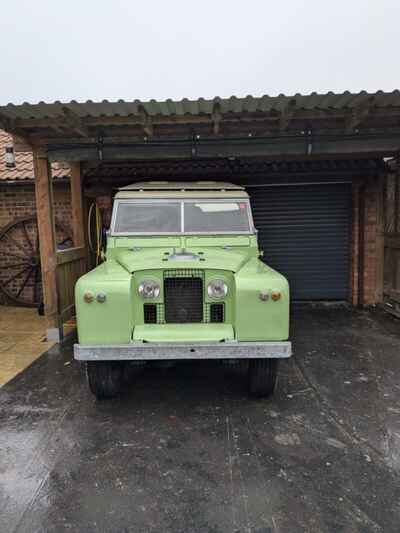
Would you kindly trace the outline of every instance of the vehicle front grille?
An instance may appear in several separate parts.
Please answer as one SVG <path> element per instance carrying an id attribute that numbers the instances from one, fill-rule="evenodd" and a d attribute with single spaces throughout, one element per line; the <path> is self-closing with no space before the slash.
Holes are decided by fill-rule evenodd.
<path id="1" fill-rule="evenodd" d="M 143 308 L 144 312 L 144 323 L 157 323 L 157 304 L 144 304 Z"/>
<path id="2" fill-rule="evenodd" d="M 224 322 L 224 304 L 222 303 L 213 303 L 215 304 L 210 304 L 210 317 L 209 322 L 214 323 L 220 323 Z"/>
<path id="3" fill-rule="evenodd" d="M 166 323 L 194 323 L 203 321 L 203 271 L 184 270 L 182 271 L 166 271 L 164 277 L 164 310 Z M 171 277 L 170 273 L 173 273 L 173 277 Z"/>
<path id="4" fill-rule="evenodd" d="M 179 323 L 223 323 L 225 320 L 225 310 L 224 303 L 204 303 L 204 271 L 196 269 L 172 269 L 164 271 L 164 302 L 151 304 L 146 302 L 143 307 L 144 317 L 144 323 L 150 324 Z"/>

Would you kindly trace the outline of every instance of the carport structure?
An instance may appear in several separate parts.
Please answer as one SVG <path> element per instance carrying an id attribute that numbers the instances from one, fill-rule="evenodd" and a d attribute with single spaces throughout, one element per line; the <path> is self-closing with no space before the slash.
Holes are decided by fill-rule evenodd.
<path id="1" fill-rule="evenodd" d="M 0 126 L 14 135 L 15 150 L 33 151 L 44 300 L 50 338 L 58 338 L 62 323 L 73 314 L 73 289 L 75 280 L 88 269 L 88 255 L 85 231 L 85 195 L 111 197 L 115 187 L 143 179 L 200 180 L 218 179 L 244 184 L 251 194 L 260 243 L 267 261 L 288 276 L 295 299 L 346 299 L 355 304 L 365 305 L 381 301 L 383 296 L 384 225 L 385 158 L 398 157 L 400 148 L 400 92 L 385 93 L 380 91 L 375 94 L 366 93 L 320 94 L 268 97 L 222 98 L 156 102 L 127 101 L 109 102 L 13 104 L 0 107 Z M 71 167 L 71 187 L 74 248 L 57 252 L 55 244 L 51 171 L 49 162 L 66 161 Z M 395 209 L 399 210 L 399 192 L 397 184 Z"/>

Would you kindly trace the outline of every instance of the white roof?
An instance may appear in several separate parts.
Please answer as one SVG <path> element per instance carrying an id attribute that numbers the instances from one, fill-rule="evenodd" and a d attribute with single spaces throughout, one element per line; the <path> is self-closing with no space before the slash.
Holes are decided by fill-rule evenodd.
<path id="1" fill-rule="evenodd" d="M 139 182 L 119 188 L 120 191 L 128 191 L 130 190 L 135 191 L 142 190 L 147 191 L 151 190 L 155 191 L 166 190 L 170 191 L 174 190 L 178 191 L 195 190 L 208 190 L 212 191 L 237 190 L 245 190 L 241 186 L 226 182 L 206 181 L 180 182 L 164 181 L 149 181 L 145 182 Z"/>

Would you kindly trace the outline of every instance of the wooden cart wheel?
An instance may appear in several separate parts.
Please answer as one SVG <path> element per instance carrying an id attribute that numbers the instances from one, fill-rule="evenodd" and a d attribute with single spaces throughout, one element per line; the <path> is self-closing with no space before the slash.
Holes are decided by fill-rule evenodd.
<path id="1" fill-rule="evenodd" d="M 16 219 L 0 230 L 0 290 L 15 304 L 28 307 L 36 307 L 42 302 L 42 287 L 39 242 L 37 222 L 35 215 Z M 68 229 L 61 222 L 55 222 L 57 246 L 59 249 L 70 247 L 72 242 Z"/>

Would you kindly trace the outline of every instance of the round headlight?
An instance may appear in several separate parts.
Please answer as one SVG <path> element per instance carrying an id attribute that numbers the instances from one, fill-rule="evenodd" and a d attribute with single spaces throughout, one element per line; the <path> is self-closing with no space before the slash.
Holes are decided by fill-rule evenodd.
<path id="1" fill-rule="evenodd" d="M 144 280 L 139 284 L 138 291 L 140 296 L 147 299 L 156 298 L 159 296 L 160 292 L 160 286 L 158 282 L 151 280 Z"/>
<path id="2" fill-rule="evenodd" d="M 226 283 L 222 280 L 213 280 L 208 284 L 207 291 L 208 295 L 210 298 L 219 299 L 223 298 L 227 295 L 228 291 L 228 287 Z"/>
<path id="3" fill-rule="evenodd" d="M 102 303 L 104 303 L 106 300 L 106 294 L 103 292 L 99 292 L 96 297 L 97 302 Z"/>

